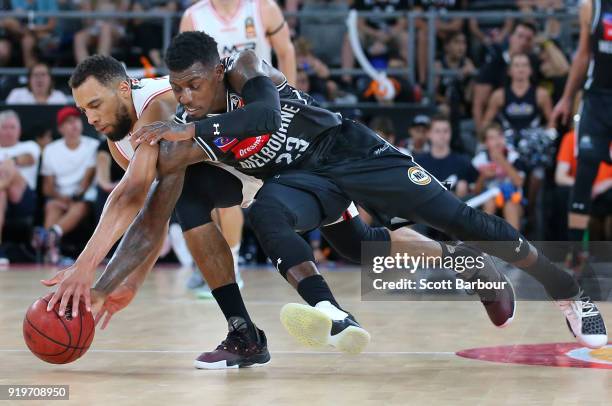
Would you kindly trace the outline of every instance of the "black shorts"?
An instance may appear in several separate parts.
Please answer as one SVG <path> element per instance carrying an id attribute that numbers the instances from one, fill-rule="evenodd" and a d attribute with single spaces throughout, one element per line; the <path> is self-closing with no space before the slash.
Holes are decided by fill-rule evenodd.
<path id="1" fill-rule="evenodd" d="M 175 213 L 183 231 L 194 228 L 212 221 L 211 211 L 216 208 L 225 208 L 240 205 L 243 199 L 243 189 L 242 182 L 236 177 L 227 171 L 217 166 L 202 162 L 188 166 L 186 171 L 183 189 L 176 206 Z"/>
<path id="2" fill-rule="evenodd" d="M 612 163 L 610 144 L 612 141 L 612 114 L 610 114 L 610 106 L 612 106 L 612 94 L 592 91 L 584 94 L 581 110 L 577 136 L 578 156 L 579 160 L 586 157 L 590 161 Z"/>
<path id="3" fill-rule="evenodd" d="M 7 204 L 6 218 L 19 218 L 30 217 L 35 215 L 37 203 L 37 199 L 36 192 L 32 190 L 28 185 L 23 194 L 21 199 L 19 203 L 14 204 L 10 202 Z"/>
<path id="4" fill-rule="evenodd" d="M 307 172 L 326 180 L 317 184 L 330 195 L 342 195 L 346 202 L 351 200 L 360 205 L 381 223 L 390 227 L 399 222 L 416 219 L 413 215 L 414 209 L 422 205 L 446 190 L 438 180 L 413 161 L 412 157 L 402 153 L 367 127 L 352 120 L 345 120 L 335 133 L 329 135 L 328 142 L 324 143 L 296 168 L 290 172 Z M 323 200 L 324 191 L 320 191 L 316 194 Z M 279 180 L 286 176 L 281 172 Z"/>

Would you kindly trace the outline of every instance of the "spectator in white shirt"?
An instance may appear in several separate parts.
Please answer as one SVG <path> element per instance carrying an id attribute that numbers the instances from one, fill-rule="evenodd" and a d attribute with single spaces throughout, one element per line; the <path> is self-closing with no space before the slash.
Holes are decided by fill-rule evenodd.
<path id="1" fill-rule="evenodd" d="M 50 73 L 50 69 L 48 65 L 44 63 L 38 63 L 29 70 L 27 87 L 13 89 L 9 94 L 6 100 L 7 104 L 66 104 L 70 101 L 62 92 L 54 89 L 53 81 Z"/>
<path id="2" fill-rule="evenodd" d="M 45 205 L 44 226 L 48 233 L 47 244 L 49 261 L 56 264 L 59 260 L 59 241 L 63 235 L 71 232 L 88 214 L 91 207 L 91 202 L 95 201 L 96 196 L 93 184 L 96 162 L 96 153 L 99 141 L 82 135 L 83 126 L 80 113 L 75 107 L 65 107 L 57 113 L 58 129 L 63 138 L 49 144 L 44 150 L 41 173 L 43 177 L 43 195 L 48 199 Z"/>
<path id="3" fill-rule="evenodd" d="M 33 216 L 36 208 L 36 196 L 35 192 L 36 186 L 38 165 L 40 154 L 40 150 L 37 144 L 33 141 L 20 142 L 21 126 L 19 116 L 12 110 L 0 112 L 0 245 L 1 243 L 2 231 L 6 217 L 15 218 Z M 0 247 L 0 265 L 8 265 L 8 259 L 1 244 Z"/>

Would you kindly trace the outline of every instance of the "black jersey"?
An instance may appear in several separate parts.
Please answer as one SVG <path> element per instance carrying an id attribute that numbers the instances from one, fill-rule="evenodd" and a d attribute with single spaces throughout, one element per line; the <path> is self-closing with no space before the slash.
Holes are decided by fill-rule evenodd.
<path id="1" fill-rule="evenodd" d="M 507 85 L 504 91 L 505 101 L 500 116 L 502 126 L 506 129 L 512 129 L 517 132 L 526 129 L 540 126 L 541 116 L 537 103 L 537 86 L 531 85 L 526 93 L 521 97 L 517 96 L 512 90 L 511 86 Z"/>
<path id="2" fill-rule="evenodd" d="M 309 150 L 312 145 L 330 129 L 339 126 L 342 121 L 341 115 L 322 108 L 318 107 L 312 97 L 306 93 L 296 89 L 285 82 L 277 86 L 279 92 L 281 109 L 281 126 L 275 133 L 255 136 L 241 140 L 235 138 L 220 136 L 209 143 L 198 138 L 198 143 L 208 156 L 209 160 L 213 162 L 220 162 L 231 166 L 243 173 L 263 179 L 272 175 L 282 168 L 289 166 L 302 159 Z M 244 106 L 244 101 L 240 94 L 232 89 L 226 80 L 227 96 L 227 112 Z M 176 115 L 179 120 L 186 121 L 188 116 L 183 107 L 178 105 Z"/>
<path id="3" fill-rule="evenodd" d="M 593 14 L 591 26 L 591 37 L 592 57 L 588 72 L 588 77 L 585 86 L 586 90 L 612 91 L 612 60 L 612 0 L 593 0 Z"/>

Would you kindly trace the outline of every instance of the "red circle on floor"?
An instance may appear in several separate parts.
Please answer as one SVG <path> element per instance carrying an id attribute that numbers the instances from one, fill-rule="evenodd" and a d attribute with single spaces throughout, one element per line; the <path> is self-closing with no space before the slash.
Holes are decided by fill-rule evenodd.
<path id="1" fill-rule="evenodd" d="M 583 347 L 575 343 L 551 343 L 549 344 L 537 344 L 517 345 L 477 348 L 458 351 L 456 355 L 466 358 L 494 362 L 530 365 L 562 367 L 612 369 L 612 345 L 608 345 L 600 349 L 594 350 Z"/>

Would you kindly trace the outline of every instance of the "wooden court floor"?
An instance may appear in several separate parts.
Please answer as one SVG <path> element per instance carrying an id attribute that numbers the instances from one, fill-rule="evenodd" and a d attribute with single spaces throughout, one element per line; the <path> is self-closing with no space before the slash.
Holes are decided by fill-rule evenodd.
<path id="1" fill-rule="evenodd" d="M 365 354 L 348 356 L 325 349 L 315 351 L 300 347 L 284 330 L 279 321 L 279 311 L 283 304 L 299 300 L 296 294 L 275 271 L 246 270 L 244 295 L 253 318 L 268 336 L 273 362 L 261 368 L 221 371 L 194 370 L 191 363 L 201 352 L 212 349 L 225 337 L 226 325 L 214 302 L 194 299 L 183 287 L 189 271 L 185 269 L 160 269 L 154 271 L 131 306 L 115 317 L 107 330 L 97 332 L 91 350 L 81 359 L 70 365 L 48 365 L 31 355 L 23 343 L 21 325 L 25 310 L 34 299 L 47 291 L 38 281 L 52 273 L 52 269 L 21 268 L 0 272 L 0 384 L 70 384 L 70 401 L 12 402 L 16 404 L 131 405 L 493 405 L 612 405 L 612 369 L 576 368 L 526 365 L 469 359 L 458 356 L 455 352 L 473 348 L 527 344 L 574 343 L 560 314 L 550 303 L 520 302 L 514 324 L 502 330 L 492 327 L 479 303 L 472 302 L 360 302 L 360 274 L 349 270 L 324 273 L 339 299 L 372 334 L 372 341 Z M 601 305 L 608 324 L 612 326 L 612 304 Z M 602 356 L 612 364 L 611 350 Z"/>

